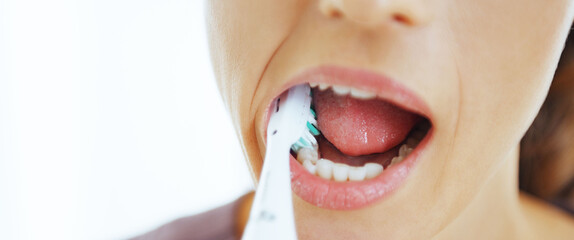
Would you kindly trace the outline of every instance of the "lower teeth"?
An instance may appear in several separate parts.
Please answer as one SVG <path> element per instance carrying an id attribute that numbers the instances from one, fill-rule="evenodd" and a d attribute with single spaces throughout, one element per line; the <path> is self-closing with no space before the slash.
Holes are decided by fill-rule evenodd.
<path id="1" fill-rule="evenodd" d="M 376 177 L 382 173 L 384 168 L 381 164 L 375 163 L 367 163 L 363 166 L 358 167 L 352 166 L 342 163 L 334 163 L 333 161 L 323 158 L 319 159 L 318 149 L 316 148 L 301 148 L 297 153 L 297 160 L 303 165 L 306 170 L 312 174 L 328 180 L 333 180 L 341 182 L 348 181 L 361 181 L 367 179 L 371 179 Z M 410 154 L 413 150 L 414 147 L 418 141 L 409 139 L 406 144 L 403 144 L 399 149 L 398 155 L 393 158 L 389 167 L 398 164 Z"/>

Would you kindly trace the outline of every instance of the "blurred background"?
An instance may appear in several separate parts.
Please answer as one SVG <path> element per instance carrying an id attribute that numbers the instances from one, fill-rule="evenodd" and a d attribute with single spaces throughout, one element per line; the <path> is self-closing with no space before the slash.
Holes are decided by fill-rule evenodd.
<path id="1" fill-rule="evenodd" d="M 253 186 L 229 117 L 218 94 L 209 59 L 202 0 L 0 0 L 0 239 L 123 239 L 143 233 L 176 218 L 196 214 L 229 202 L 250 190 Z"/>

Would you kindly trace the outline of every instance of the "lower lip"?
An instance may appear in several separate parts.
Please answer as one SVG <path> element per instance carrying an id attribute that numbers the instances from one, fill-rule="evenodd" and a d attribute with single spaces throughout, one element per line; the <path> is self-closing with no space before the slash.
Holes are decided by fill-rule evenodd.
<path id="1" fill-rule="evenodd" d="M 398 188 L 403 184 L 420 158 L 426 147 L 433 136 L 431 127 L 427 135 L 409 156 L 400 163 L 391 167 L 385 169 L 380 175 L 373 179 L 354 182 L 338 182 L 321 178 L 310 173 L 291 156 L 290 159 L 291 183 L 293 192 L 305 201 L 322 208 L 337 210 L 352 210 L 364 207 L 387 198 Z"/>

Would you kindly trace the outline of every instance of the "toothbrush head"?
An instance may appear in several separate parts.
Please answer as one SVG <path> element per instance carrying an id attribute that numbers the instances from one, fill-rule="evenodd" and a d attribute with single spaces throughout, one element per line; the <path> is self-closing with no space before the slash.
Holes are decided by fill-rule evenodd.
<path id="1" fill-rule="evenodd" d="M 302 148 L 309 148 L 316 149 L 318 143 L 315 137 L 321 134 L 318 128 L 318 125 L 316 120 L 317 116 L 314 110 L 313 105 L 310 105 L 309 112 L 307 113 L 305 118 L 307 119 L 306 126 L 307 127 L 300 138 L 290 147 L 294 152 L 298 152 Z M 309 96 L 312 97 L 312 93 L 309 88 Z"/>
<path id="2" fill-rule="evenodd" d="M 281 95 L 274 101 L 273 110 L 269 122 L 267 132 L 267 139 L 272 138 L 279 137 L 285 141 L 292 145 L 311 146 L 316 143 L 315 139 L 309 132 L 309 126 L 313 127 L 316 131 L 316 122 L 314 116 L 310 111 L 311 105 L 311 90 L 308 84 L 301 84 L 293 87 Z"/>
<path id="3" fill-rule="evenodd" d="M 317 142 L 314 136 L 320 135 L 316 118 L 316 114 L 311 104 L 312 99 L 310 86 L 307 84 L 303 84 L 292 87 L 286 92 L 282 94 L 276 99 L 272 108 L 273 112 L 270 119 L 267 133 L 269 138 L 278 135 L 284 135 L 284 138 L 291 143 L 291 149 L 296 152 L 302 148 L 317 148 Z"/>

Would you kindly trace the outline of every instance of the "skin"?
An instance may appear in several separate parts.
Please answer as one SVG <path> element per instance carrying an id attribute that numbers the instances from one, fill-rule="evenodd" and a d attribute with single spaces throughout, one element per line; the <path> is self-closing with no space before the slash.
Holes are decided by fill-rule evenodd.
<path id="1" fill-rule="evenodd" d="M 268 105 L 283 89 L 291 77 L 311 67 L 326 65 L 337 65 L 373 71 L 390 77 L 412 90 L 428 104 L 433 115 L 434 138 L 403 186 L 387 198 L 361 209 L 350 211 L 333 211 L 314 206 L 293 195 L 297 228 L 299 239 L 550 239 L 565 239 L 574 235 L 574 220 L 551 207 L 519 192 L 517 181 L 519 141 L 534 119 L 547 93 L 566 37 L 574 17 L 574 0 L 387 0 L 378 2 L 373 0 L 275 1 L 242 0 L 238 1 L 208 1 L 207 10 L 211 53 L 217 82 L 234 124 L 255 180 L 259 176 L 265 151 L 264 132 L 264 119 Z"/>

